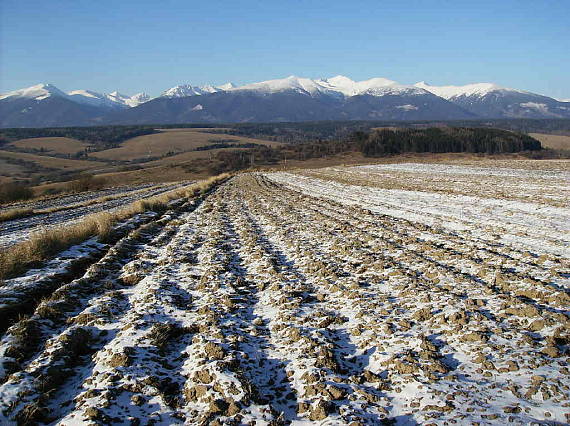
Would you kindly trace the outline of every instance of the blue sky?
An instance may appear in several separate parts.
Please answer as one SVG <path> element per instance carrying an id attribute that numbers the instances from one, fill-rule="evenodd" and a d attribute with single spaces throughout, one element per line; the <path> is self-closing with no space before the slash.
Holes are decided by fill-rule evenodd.
<path id="1" fill-rule="evenodd" d="M 433 85 L 487 81 L 561 98 L 570 98 L 570 0 L 486 0 L 340 1 L 282 0 L 184 1 L 172 0 L 148 1 L 114 0 L 0 0 L 0 93 L 44 82 L 52 83 L 63 90 L 86 89 L 109 92 L 117 89 L 127 94 L 146 91 L 153 96 L 177 84 L 220 84 L 230 81 L 240 84 L 295 75 L 313 78 L 343 74 L 356 80 L 384 77 L 408 84 L 423 80 Z"/>

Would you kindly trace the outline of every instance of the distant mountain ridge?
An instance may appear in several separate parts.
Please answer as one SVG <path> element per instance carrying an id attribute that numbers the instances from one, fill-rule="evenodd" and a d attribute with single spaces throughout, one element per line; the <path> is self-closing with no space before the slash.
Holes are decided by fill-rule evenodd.
<path id="1" fill-rule="evenodd" d="M 459 86 L 431 86 L 424 82 L 420 82 L 415 85 L 450 101 L 483 118 L 565 118 L 570 117 L 570 103 L 545 96 L 521 90 L 501 87 L 491 83 L 482 83 Z"/>
<path id="2" fill-rule="evenodd" d="M 121 94 L 117 91 L 107 94 L 103 94 L 89 90 L 76 90 L 66 93 L 51 84 L 39 84 L 34 86 L 0 95 L 0 100 L 28 99 L 31 100 L 42 100 L 52 96 L 64 98 L 82 104 L 104 107 L 133 107 L 138 105 L 151 99 L 150 96 L 143 92 L 132 96 L 128 96 Z"/>
<path id="3" fill-rule="evenodd" d="M 193 86 L 189 84 L 186 84 L 173 87 L 165 91 L 161 95 L 161 97 L 166 97 L 171 98 L 180 97 L 195 96 L 219 92 L 228 90 L 232 89 L 236 87 L 233 83 L 227 83 L 216 87 L 211 85 L 201 86 Z"/>
<path id="4" fill-rule="evenodd" d="M 424 82 L 407 86 L 383 77 L 356 82 L 342 75 L 331 78 L 313 79 L 294 76 L 237 86 L 232 84 L 196 86 L 188 84 L 179 85 L 166 90 L 158 97 L 153 99 L 144 92 L 130 96 L 115 92 L 104 94 L 89 90 L 76 90 L 66 93 L 51 84 L 41 84 L 0 95 L 0 127 L 81 126 L 111 124 L 247 122 L 262 122 L 330 120 L 440 120 L 491 118 L 570 118 L 570 103 L 545 96 L 521 90 L 502 87 L 492 83 L 478 83 L 461 86 L 432 86 Z"/>

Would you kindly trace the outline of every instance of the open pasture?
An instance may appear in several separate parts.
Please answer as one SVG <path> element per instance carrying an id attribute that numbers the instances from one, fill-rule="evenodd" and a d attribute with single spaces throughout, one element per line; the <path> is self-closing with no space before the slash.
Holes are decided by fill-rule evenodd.
<path id="1" fill-rule="evenodd" d="M 67 155 L 73 155 L 79 152 L 82 152 L 90 146 L 88 143 L 71 138 L 61 137 L 43 137 L 41 138 L 37 138 L 21 139 L 10 143 L 7 145 L 27 150 L 37 150 L 48 155 L 58 154 Z"/>
<path id="2" fill-rule="evenodd" d="M 231 143 L 253 143 L 273 146 L 279 144 L 274 142 L 223 134 L 207 133 L 206 130 L 211 131 L 216 129 L 192 129 L 174 129 L 153 134 L 141 136 L 123 142 L 120 147 L 114 148 L 92 153 L 90 156 L 101 159 L 112 160 L 129 161 L 161 157 L 167 155 L 179 154 L 194 150 L 197 148 L 202 147 L 216 143 L 221 140 Z"/>

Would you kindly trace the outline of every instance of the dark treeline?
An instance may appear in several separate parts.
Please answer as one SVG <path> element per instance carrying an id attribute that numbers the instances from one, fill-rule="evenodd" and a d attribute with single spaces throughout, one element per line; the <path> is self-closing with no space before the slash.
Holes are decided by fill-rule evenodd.
<path id="1" fill-rule="evenodd" d="M 226 131 L 230 134 L 235 135 L 275 141 L 291 144 L 300 144 L 322 140 L 330 140 L 344 138 L 356 131 L 369 131 L 373 126 L 372 122 L 342 121 L 323 121 L 321 122 L 279 123 L 257 123 L 235 124 Z"/>
<path id="2" fill-rule="evenodd" d="M 20 183 L 14 182 L 8 182 L 0 185 L 0 204 L 18 201 L 25 200 L 32 198 L 33 192 L 29 186 Z"/>
<path id="3" fill-rule="evenodd" d="M 0 145 L 9 142 L 21 139 L 45 137 L 66 137 L 88 142 L 96 145 L 113 146 L 121 142 L 138 136 L 157 133 L 153 126 L 102 126 L 100 127 L 73 127 L 51 128 L 24 128 L 0 129 Z"/>
<path id="4" fill-rule="evenodd" d="M 209 145 L 201 146 L 194 149 L 194 151 L 204 151 L 225 148 L 250 148 L 261 147 L 265 145 L 253 143 L 236 143 L 236 141 L 230 139 L 231 142 L 224 142 L 212 143 Z"/>
<path id="5" fill-rule="evenodd" d="M 474 127 L 497 128 L 523 133 L 545 133 L 566 134 L 570 134 L 570 119 L 488 119 L 473 122 L 471 121 L 456 121 L 449 125 L 459 127 Z"/>
<path id="6" fill-rule="evenodd" d="M 209 168 L 211 173 L 217 174 L 232 171 L 241 170 L 260 165 L 270 165 L 278 163 L 282 158 L 282 152 L 278 149 L 271 148 L 263 145 L 259 145 L 254 148 L 246 150 L 230 150 L 218 152 L 215 157 L 217 161 L 211 164 Z"/>
<path id="7" fill-rule="evenodd" d="M 223 126 L 228 128 L 227 133 L 234 135 L 271 140 L 287 143 L 304 143 L 319 140 L 336 140 L 345 138 L 358 131 L 368 132 L 375 128 L 399 128 L 422 129 L 436 127 L 460 127 L 489 129 L 494 128 L 508 130 L 523 133 L 537 132 L 547 133 L 570 134 L 570 119 L 486 119 L 484 120 L 440 121 L 421 121 L 413 122 L 391 121 L 333 121 L 286 123 L 246 123 Z"/>
<path id="8" fill-rule="evenodd" d="M 395 130 L 383 129 L 369 133 L 357 132 L 353 138 L 360 151 L 364 156 L 373 157 L 404 153 L 436 153 L 457 152 L 493 154 L 540 150 L 541 146 L 540 142 L 527 135 L 496 129 L 472 128 L 429 128 L 425 129 L 399 129 Z"/>
<path id="9" fill-rule="evenodd" d="M 368 132 L 375 128 L 408 128 L 412 129 L 438 127 L 498 128 L 524 133 L 535 132 L 570 134 L 570 119 L 487 119 L 481 120 L 446 121 L 420 121 L 414 122 L 392 121 L 342 121 L 292 122 L 267 123 L 195 124 L 149 125 L 78 127 L 44 128 L 20 128 L 0 129 L 0 144 L 26 138 L 49 137 L 67 137 L 89 142 L 94 145 L 111 146 L 134 137 L 159 132 L 157 129 L 176 128 L 212 128 L 212 133 L 218 134 L 222 133 L 278 141 L 291 144 L 312 142 L 320 140 L 337 140 L 346 138 L 358 131 Z"/>
<path id="10" fill-rule="evenodd" d="M 239 170 L 254 166 L 275 164 L 279 161 L 296 160 L 303 161 L 313 158 L 321 158 L 349 152 L 358 152 L 367 157 L 377 157 L 408 153 L 457 153 L 461 152 L 487 154 L 511 153 L 525 151 L 537 151 L 542 149 L 540 142 L 530 136 L 499 129 L 471 128 L 445 128 L 407 129 L 380 129 L 369 132 L 355 132 L 347 137 L 335 140 L 320 140 L 298 144 L 284 145 L 278 148 L 262 147 L 243 151 L 231 150 L 219 152 L 215 157 L 218 162 L 212 166 L 212 172 Z"/>

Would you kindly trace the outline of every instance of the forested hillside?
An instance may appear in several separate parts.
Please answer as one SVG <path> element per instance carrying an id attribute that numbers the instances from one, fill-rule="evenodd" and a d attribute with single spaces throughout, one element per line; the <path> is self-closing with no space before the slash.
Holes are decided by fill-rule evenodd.
<path id="1" fill-rule="evenodd" d="M 99 126 L 97 127 L 70 127 L 48 128 L 22 128 L 0 129 L 0 144 L 21 139 L 47 137 L 65 137 L 88 142 L 95 144 L 102 143 L 100 144 L 111 145 L 139 136 L 158 132 L 151 126 Z"/>
<path id="2" fill-rule="evenodd" d="M 527 135 L 498 129 L 472 128 L 434 128 L 421 129 L 399 129 L 383 128 L 367 132 L 359 131 L 344 137 L 332 140 L 323 140 L 285 145 L 278 148 L 262 147 L 246 151 L 232 150 L 218 153 L 216 157 L 218 161 L 213 171 L 218 172 L 242 169 L 255 165 L 271 165 L 283 160 L 297 160 L 302 161 L 313 158 L 320 158 L 350 152 L 358 152 L 367 157 L 377 157 L 409 153 L 456 153 L 460 152 L 490 154 L 512 153 L 524 151 L 537 151 L 543 149 L 539 141 Z"/>
<path id="3" fill-rule="evenodd" d="M 453 152 L 484 153 L 491 154 L 516 152 L 542 149 L 539 141 L 527 135 L 496 129 L 470 128 L 429 128 L 427 129 L 381 129 L 369 133 L 357 132 L 354 137 L 359 150 L 366 156 L 370 157 L 411 152 L 421 153 L 426 152 L 436 153 Z"/>
<path id="4" fill-rule="evenodd" d="M 200 128 L 204 129 L 212 128 L 212 132 L 218 134 L 222 133 L 278 141 L 288 143 L 301 143 L 323 139 L 332 140 L 346 137 L 355 132 L 360 131 L 367 132 L 375 128 L 412 128 L 410 129 L 437 127 L 493 128 L 525 133 L 533 132 L 559 134 L 570 134 L 570 119 L 490 119 L 486 120 L 422 121 L 388 121 L 384 120 L 340 121 L 285 122 L 277 123 L 183 124 L 185 123 L 160 125 L 154 124 L 125 126 L 121 125 L 86 127 L 19 128 L 0 129 L 0 142 L 29 138 L 46 137 L 66 137 L 91 142 L 104 141 L 110 143 L 120 142 L 141 135 L 155 133 L 157 128 Z"/>

